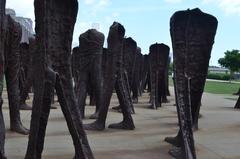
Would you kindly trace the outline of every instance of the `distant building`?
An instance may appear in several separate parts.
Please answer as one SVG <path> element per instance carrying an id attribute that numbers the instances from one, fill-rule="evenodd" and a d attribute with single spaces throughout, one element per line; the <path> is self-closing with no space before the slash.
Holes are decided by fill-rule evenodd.
<path id="1" fill-rule="evenodd" d="M 15 19 L 16 15 L 16 14 L 15 10 L 7 8 L 5 11 L 6 15 L 10 15 L 11 17 Z"/>
<path id="2" fill-rule="evenodd" d="M 210 73 L 214 73 L 225 74 L 229 74 L 230 73 L 229 69 L 221 67 L 211 66 L 209 66 L 208 71 Z"/>
<path id="3" fill-rule="evenodd" d="M 208 72 L 210 73 L 221 74 L 230 74 L 230 70 L 226 68 L 214 66 L 209 66 Z M 234 76 L 234 79 L 240 79 L 240 72 L 235 72 L 233 76 Z"/>
<path id="4" fill-rule="evenodd" d="M 22 27 L 22 34 L 21 43 L 29 43 L 29 38 L 33 36 L 34 32 L 33 31 L 33 23 L 31 19 L 29 18 L 20 17 L 16 17 L 16 19 L 15 19 Z"/>
<path id="5" fill-rule="evenodd" d="M 21 43 L 29 43 L 29 38 L 33 36 L 34 35 L 33 26 L 33 22 L 30 18 L 20 17 L 16 16 L 16 12 L 12 9 L 6 9 L 6 14 L 11 16 L 14 20 L 20 24 L 22 28 L 22 34 Z"/>

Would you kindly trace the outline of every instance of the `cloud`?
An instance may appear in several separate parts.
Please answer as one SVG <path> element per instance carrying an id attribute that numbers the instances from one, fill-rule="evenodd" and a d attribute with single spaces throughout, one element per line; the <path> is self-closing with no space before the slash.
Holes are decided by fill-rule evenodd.
<path id="1" fill-rule="evenodd" d="M 240 16 L 240 0 L 203 0 L 203 4 L 214 4 L 218 6 L 219 8 L 225 12 L 225 14 L 230 15 L 234 14 Z"/>
<path id="2" fill-rule="evenodd" d="M 34 22 L 35 17 L 34 16 L 34 3 L 33 5 L 34 0 L 8 0 L 6 3 L 6 8 L 10 8 L 15 10 L 17 16 L 21 16 L 31 18 Z"/>
<path id="3" fill-rule="evenodd" d="M 112 17 L 117 18 L 119 15 L 119 13 L 117 12 L 113 12 L 112 15 Z"/>
<path id="4" fill-rule="evenodd" d="M 174 4 L 182 2 L 182 0 L 164 0 L 165 2 Z"/>
<path id="5" fill-rule="evenodd" d="M 104 8 L 110 5 L 110 0 L 83 0 L 83 1 L 85 4 L 86 5 L 89 7 L 91 7 L 91 11 L 90 11 L 91 13 L 90 14 L 94 16 L 96 16 L 98 12 L 102 11 Z"/>
<path id="6" fill-rule="evenodd" d="M 100 0 L 99 2 L 99 6 L 102 7 L 108 6 L 107 5 L 111 2 L 108 0 Z"/>
<path id="7" fill-rule="evenodd" d="M 154 5 L 154 6 L 149 5 L 147 6 L 129 6 L 116 8 L 115 10 L 121 13 L 141 13 L 146 12 L 150 13 L 148 12 L 153 12 L 161 10 L 168 8 L 164 6 L 158 6 Z"/>
<path id="8" fill-rule="evenodd" d="M 95 3 L 97 1 L 95 0 L 84 0 L 84 3 L 87 5 L 91 5 Z"/>
<path id="9" fill-rule="evenodd" d="M 78 39 L 79 35 L 83 33 L 89 29 L 91 28 L 92 22 L 86 21 L 81 21 L 77 23 L 76 22 L 75 26 L 73 40 L 74 43 L 78 43 Z"/>

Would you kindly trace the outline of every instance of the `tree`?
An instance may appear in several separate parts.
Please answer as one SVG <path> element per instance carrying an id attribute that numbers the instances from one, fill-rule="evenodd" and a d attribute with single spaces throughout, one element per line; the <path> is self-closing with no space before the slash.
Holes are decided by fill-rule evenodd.
<path id="1" fill-rule="evenodd" d="M 229 51 L 228 50 L 224 53 L 225 55 L 224 57 L 219 59 L 218 62 L 220 65 L 224 67 L 229 69 L 230 71 L 231 78 L 233 78 L 234 71 L 235 72 L 236 72 L 240 70 L 240 52 L 239 50 L 235 50 Z"/>

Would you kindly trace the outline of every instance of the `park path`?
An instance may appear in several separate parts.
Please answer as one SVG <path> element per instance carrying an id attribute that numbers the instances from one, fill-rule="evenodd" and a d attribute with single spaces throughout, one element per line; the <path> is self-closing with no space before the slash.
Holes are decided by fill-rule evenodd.
<path id="1" fill-rule="evenodd" d="M 235 84 L 240 84 L 240 81 L 231 81 L 221 80 L 207 79 L 207 81 L 220 82 L 226 83 L 227 82 Z"/>
<path id="2" fill-rule="evenodd" d="M 135 105 L 136 113 L 134 116 L 136 127 L 136 131 L 123 131 L 107 129 L 102 132 L 87 132 L 90 144 L 94 153 L 96 159 L 172 159 L 167 153 L 171 146 L 163 141 L 166 136 L 174 136 L 178 130 L 176 110 L 174 106 L 175 101 L 173 96 L 169 97 L 170 103 L 166 104 L 163 104 L 163 107 L 157 110 L 153 110 L 147 109 L 149 98 L 148 94 L 144 93 L 143 97 L 140 98 L 140 103 Z M 200 120 L 200 130 L 195 133 L 195 139 L 197 150 L 198 159 L 240 159 L 240 154 L 239 148 L 240 146 L 240 111 L 234 110 L 233 107 L 236 97 L 223 95 L 215 95 L 204 92 L 201 111 L 202 117 Z M 72 159 L 74 151 L 69 133 L 67 129 L 66 124 L 60 109 L 56 110 L 51 110 L 50 117 L 47 129 L 47 133 L 45 147 L 43 155 L 43 159 Z M 6 144 L 6 154 L 9 159 L 23 159 L 26 151 L 28 137 L 20 135 L 8 131 L 9 127 L 9 121 L 6 94 L 4 91 L 5 104 L 4 105 L 4 115 L 7 129 Z M 114 112 L 110 110 L 107 121 L 107 124 L 121 121 L 121 114 Z M 31 113 L 28 111 L 22 111 L 21 113 L 24 125 L 29 126 Z M 111 102 L 111 107 L 118 105 L 117 98 L 115 94 Z M 94 111 L 94 107 L 87 107 L 87 114 L 89 115 Z M 92 120 L 84 120 L 84 123 L 92 122 Z"/>

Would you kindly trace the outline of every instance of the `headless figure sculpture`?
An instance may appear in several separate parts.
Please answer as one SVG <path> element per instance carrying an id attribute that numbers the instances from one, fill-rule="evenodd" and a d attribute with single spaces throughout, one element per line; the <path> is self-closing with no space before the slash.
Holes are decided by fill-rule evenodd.
<path id="1" fill-rule="evenodd" d="M 92 90 L 93 88 L 94 95 L 96 98 L 96 112 L 89 118 L 91 118 L 95 119 L 98 115 L 99 105 L 100 107 L 102 81 L 102 53 L 104 41 L 104 35 L 96 30 L 95 29 L 91 29 L 86 32 L 80 35 L 79 40 L 79 45 L 78 54 L 74 56 L 77 57 L 77 61 L 75 61 L 76 66 L 78 67 L 75 66 L 76 71 L 78 74 L 78 78 L 76 82 L 76 95 L 78 100 L 78 105 L 80 108 L 81 114 L 84 119 L 85 113 L 85 104 L 87 93 L 88 87 L 90 86 Z"/>
<path id="2" fill-rule="evenodd" d="M 21 36 L 22 32 L 20 24 L 14 21 L 12 17 L 10 15 L 6 15 L 4 25 L 5 23 L 5 30 L 4 51 L 4 71 L 6 80 L 8 97 L 9 102 L 10 118 L 10 129 L 13 131 L 18 132 L 18 133 L 27 135 L 30 132 L 21 123 L 19 107 L 20 100 L 19 95 L 20 97 L 19 83 L 20 61 L 20 46 Z"/>
<path id="3" fill-rule="evenodd" d="M 25 72 L 27 72 L 26 75 L 25 82 L 24 80 L 23 86 L 20 97 L 20 109 L 26 110 L 30 110 L 33 108 L 31 107 L 30 106 L 26 104 L 26 100 L 28 96 L 28 94 L 32 86 L 33 82 L 33 73 L 32 64 L 33 66 L 32 61 L 32 57 L 36 49 L 36 44 L 35 39 L 36 38 L 32 37 L 30 38 L 29 39 L 29 52 L 28 50 L 29 55 L 27 65 L 25 61 L 25 63 L 27 68 Z"/>
<path id="4" fill-rule="evenodd" d="M 171 61 L 171 57 L 169 57 L 167 65 L 167 69 L 165 71 L 165 90 L 166 96 L 169 96 L 170 96 L 169 85 L 169 68 Z M 165 98 L 167 99 L 163 99 L 163 103 L 169 103 L 168 99 L 167 98 L 167 97 Z"/>
<path id="5" fill-rule="evenodd" d="M 141 52 L 141 48 L 137 47 L 135 54 L 136 54 L 136 57 L 133 70 L 133 79 L 132 83 L 133 81 L 132 86 L 133 86 L 132 93 L 132 97 L 133 103 L 138 103 L 139 90 L 140 86 L 140 64 L 142 55 Z"/>
<path id="6" fill-rule="evenodd" d="M 75 150 L 75 154 L 74 159 L 92 159 L 94 158 L 88 142 L 87 137 L 83 128 L 79 110 L 76 103 L 72 79 L 70 60 L 73 31 L 78 9 L 78 4 L 77 0 L 35 0 L 34 2 L 36 23 L 36 37 L 37 49 L 33 56 L 33 72 L 38 72 L 33 79 L 34 94 L 30 132 L 27 151 L 25 158 L 28 159 L 40 159 L 43 150 L 46 128 L 48 120 L 52 95 L 55 87 L 57 93 L 59 102 L 68 126 L 73 142 Z"/>
<path id="7" fill-rule="evenodd" d="M 209 61 L 218 23 L 216 18 L 208 14 L 204 13 L 197 8 L 197 9 L 176 12 L 172 17 L 170 23 L 170 28 L 173 47 L 174 59 L 174 78 L 176 97 L 176 101 L 179 121 L 180 129 L 178 135 L 174 139 L 172 143 L 176 146 L 178 146 L 181 148 L 171 150 L 170 154 L 176 158 L 183 159 L 196 159 L 196 155 L 195 150 L 193 132 L 192 127 L 196 127 L 197 122 L 199 114 L 201 99 L 203 91 L 208 70 Z"/>
<path id="8" fill-rule="evenodd" d="M 10 127 L 11 131 L 14 131 L 18 133 L 24 134 L 28 134 L 28 130 L 23 126 L 20 119 L 19 105 L 19 86 L 18 77 L 20 60 L 19 53 L 19 46 L 21 38 L 21 30 L 20 25 L 13 20 L 9 15 L 5 15 L 5 6 L 6 0 L 0 0 L 0 158 L 5 159 L 4 153 L 5 137 L 5 126 L 2 111 L 2 107 L 3 101 L 2 97 L 3 85 L 3 79 L 4 73 L 6 76 L 7 87 L 9 103 L 10 117 Z"/>
<path id="9" fill-rule="evenodd" d="M 4 0 L 0 0 L 0 158 L 2 159 L 6 159 L 5 155 L 4 157 L 5 151 L 4 152 L 5 138 L 5 126 L 2 111 L 2 106 L 3 102 L 2 97 L 3 86 L 4 70 L 4 25 L 5 7 L 6 1 Z"/>
<path id="10" fill-rule="evenodd" d="M 22 94 L 23 86 L 25 82 L 27 74 L 27 66 L 26 66 L 28 61 L 29 61 L 28 57 L 29 53 L 29 44 L 27 43 L 21 43 L 20 46 L 20 62 L 19 77 L 19 84 L 20 94 Z"/>
<path id="11" fill-rule="evenodd" d="M 151 89 L 151 107 L 152 109 L 156 109 L 159 107 L 161 107 L 161 105 L 163 98 L 166 98 L 166 92 L 165 85 L 166 87 L 165 80 L 165 72 L 166 72 L 169 55 L 170 48 L 167 45 L 163 44 L 154 44 L 150 46 L 150 52 L 149 56 L 150 64 L 150 69 Z"/>
<path id="12" fill-rule="evenodd" d="M 133 92 L 133 89 L 134 85 L 133 87 L 134 71 L 134 67 L 136 60 L 136 55 L 137 45 L 136 41 L 135 41 L 130 37 L 125 39 L 124 40 L 124 62 L 127 73 L 129 83 L 130 91 L 131 92 Z"/>
<path id="13" fill-rule="evenodd" d="M 132 99 L 131 96 L 131 89 L 132 91 L 130 84 L 133 83 L 129 81 L 132 81 L 133 75 L 132 76 L 134 63 L 133 61 L 135 60 L 135 53 L 133 54 L 132 52 L 136 52 L 136 42 L 131 38 L 124 38 L 123 47 L 123 53 L 122 68 L 124 79 L 126 84 L 127 92 L 126 91 L 128 97 L 131 104 L 131 113 L 134 114 L 135 112 Z M 112 109 L 121 112 L 121 106 L 115 106 L 117 107 L 113 107 Z M 120 100 L 119 95 L 118 97 L 119 102 Z M 131 56 L 134 55 L 134 57 Z M 116 94 L 118 95 L 120 94 Z M 135 51 L 132 51 L 133 50 Z"/>
<path id="14" fill-rule="evenodd" d="M 79 61 L 78 58 L 79 51 L 79 47 L 77 47 L 79 46 L 75 47 L 72 49 L 71 62 L 71 67 L 72 75 L 74 83 L 74 90 L 76 95 L 77 93 L 77 86 L 78 88 L 77 84 L 79 83 L 77 83 L 79 76 L 78 78 L 78 74 L 79 74 L 77 70 L 78 64 L 77 60 L 78 61 Z"/>
<path id="15" fill-rule="evenodd" d="M 140 64 L 141 68 L 140 71 L 141 69 L 140 74 L 140 88 L 139 89 L 140 95 L 141 97 L 144 91 L 144 89 L 143 89 L 145 82 L 144 84 L 145 80 L 145 74 L 146 76 L 145 66 L 145 58 L 143 54 L 141 57 L 141 66 Z"/>
<path id="16" fill-rule="evenodd" d="M 149 55 L 144 55 L 143 68 L 143 72 L 142 87 L 142 92 L 144 92 L 144 91 L 148 86 L 149 88 L 148 82 L 149 84 L 149 80 L 148 77 L 150 73 L 150 68 L 148 60 L 149 60 L 148 57 L 149 59 Z"/>
<path id="17" fill-rule="evenodd" d="M 96 121 L 90 124 L 85 124 L 84 127 L 87 130 L 104 130 L 107 116 L 108 109 L 109 107 L 112 94 L 115 85 L 116 92 L 118 96 L 121 108 L 123 115 L 123 121 L 119 123 L 109 125 L 109 128 L 120 129 L 125 129 L 132 130 L 135 128 L 131 114 L 131 102 L 130 102 L 127 90 L 127 85 L 124 79 L 123 62 L 122 64 L 123 56 L 123 41 L 125 33 L 125 29 L 120 23 L 114 22 L 110 29 L 107 41 L 108 41 L 108 46 L 107 53 L 103 57 L 104 64 L 103 65 L 103 91 L 101 101 L 101 105 L 99 109 L 99 113 L 98 117 Z"/>
<path id="18" fill-rule="evenodd" d="M 142 78 L 143 63 L 143 56 L 141 51 L 141 47 L 140 49 L 139 47 L 140 51 L 139 53 L 141 54 L 138 54 L 138 63 L 139 67 L 138 72 L 139 76 L 138 74 L 139 77 L 138 82 L 138 96 L 141 96 L 142 94 L 141 90 Z"/>

